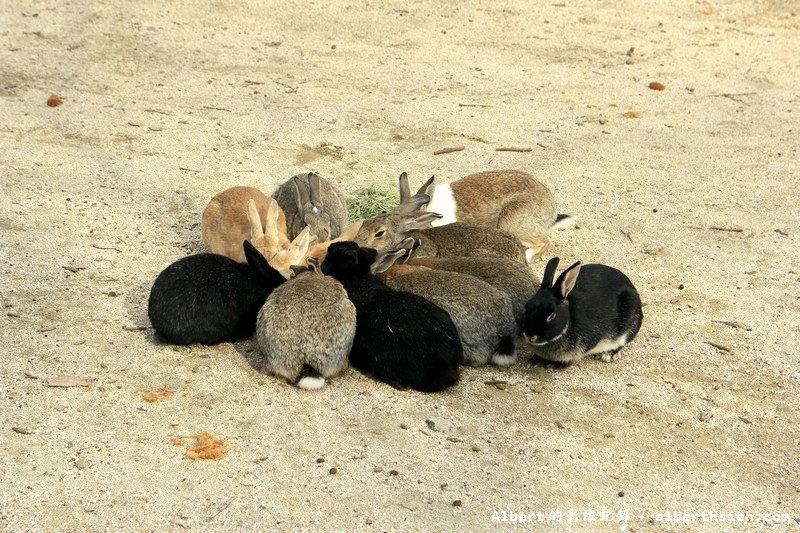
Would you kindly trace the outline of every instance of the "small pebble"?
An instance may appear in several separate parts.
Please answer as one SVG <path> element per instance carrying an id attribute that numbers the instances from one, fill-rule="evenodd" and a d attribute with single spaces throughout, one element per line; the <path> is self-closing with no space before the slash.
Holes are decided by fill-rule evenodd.
<path id="1" fill-rule="evenodd" d="M 430 418 L 426 420 L 426 425 L 431 429 L 436 432 L 445 431 L 452 427 L 452 421 L 442 418 Z"/>
<path id="2" fill-rule="evenodd" d="M 443 491 L 448 487 L 448 483 L 443 483 L 440 485 L 440 489 Z"/>
<path id="3" fill-rule="evenodd" d="M 338 473 L 338 469 L 334 467 L 329 470 L 329 474 L 334 475 Z"/>
<path id="4" fill-rule="evenodd" d="M 604 437 L 610 439 L 615 437 L 615 434 L 612 432 L 608 432 L 604 434 Z"/>
<path id="5" fill-rule="evenodd" d="M 624 497 L 625 495 L 624 491 L 620 491 L 618 494 L 619 497 Z"/>
<path id="6" fill-rule="evenodd" d="M 11 429 L 15 432 L 20 434 L 27 435 L 32 434 L 32 431 L 26 428 L 17 426 L 15 426 Z"/>
<path id="7" fill-rule="evenodd" d="M 480 452 L 481 450 L 481 448 L 477 445 L 472 445 L 471 450 L 474 452 Z"/>
<path id="8" fill-rule="evenodd" d="M 15 310 L 11 310 L 13 311 L 9 311 L 6 313 L 8 317 L 11 317 L 16 318 L 20 316 L 19 312 Z"/>
<path id="9" fill-rule="evenodd" d="M 540 385 L 535 385 L 532 390 L 533 393 L 536 394 L 542 394 L 544 391 L 544 387 Z"/>
<path id="10" fill-rule="evenodd" d="M 408 429 L 408 425 L 405 423 L 401 423 L 400 426 L 400 428 L 405 430 Z"/>
<path id="11" fill-rule="evenodd" d="M 373 470 L 374 473 L 381 473 L 384 471 L 383 467 L 379 466 L 375 466 Z"/>
<path id="12" fill-rule="evenodd" d="M 51 94 L 48 98 L 46 104 L 47 102 L 47 106 L 51 107 L 55 107 L 60 106 L 63 102 L 62 98 L 55 94 Z"/>
<path id="13" fill-rule="evenodd" d="M 461 507 L 462 505 L 462 501 L 460 500 L 455 500 L 452 502 L 452 506 L 457 507 Z"/>
<path id="14" fill-rule="evenodd" d="M 683 290 L 684 288 L 684 284 L 680 284 L 678 287 L 679 290 Z"/>
<path id="15" fill-rule="evenodd" d="M 320 464 L 325 462 L 325 459 L 320 457 L 316 459 L 316 463 Z"/>
<path id="16" fill-rule="evenodd" d="M 81 457 L 75 460 L 75 467 L 80 470 L 84 470 L 88 465 L 85 459 Z"/>
<path id="17" fill-rule="evenodd" d="M 648 86 L 650 89 L 658 91 L 662 91 L 666 88 L 664 84 L 657 81 L 652 81 Z"/>
<path id="18" fill-rule="evenodd" d="M 400 473 L 396 470 L 392 470 L 388 473 L 393 476 L 398 476 L 399 474 Z"/>
<path id="19" fill-rule="evenodd" d="M 25 375 L 27 378 L 34 379 L 39 379 L 40 377 L 40 376 L 31 372 L 26 372 Z"/>

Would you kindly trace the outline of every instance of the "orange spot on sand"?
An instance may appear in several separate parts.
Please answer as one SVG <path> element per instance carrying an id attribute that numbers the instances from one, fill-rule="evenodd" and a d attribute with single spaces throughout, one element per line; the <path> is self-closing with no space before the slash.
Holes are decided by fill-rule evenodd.
<path id="1" fill-rule="evenodd" d="M 195 441 L 186 448 L 186 457 L 193 460 L 200 460 L 209 459 L 218 460 L 224 458 L 227 454 L 227 441 L 215 438 L 213 434 L 209 432 L 203 432 L 199 434 L 177 437 L 171 437 L 170 443 L 177 446 L 182 446 L 187 440 L 191 440 Z"/>

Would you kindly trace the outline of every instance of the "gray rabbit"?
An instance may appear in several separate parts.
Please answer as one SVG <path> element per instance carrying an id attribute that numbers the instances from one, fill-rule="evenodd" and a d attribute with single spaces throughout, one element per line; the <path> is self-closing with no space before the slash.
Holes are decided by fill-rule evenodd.
<path id="1" fill-rule="evenodd" d="M 316 271 L 316 265 L 311 261 L 310 268 L 293 266 L 296 276 L 271 293 L 258 315 L 256 326 L 256 338 L 258 346 L 266 358 L 266 366 L 269 371 L 304 389 L 318 389 L 324 386 L 326 378 L 336 375 L 346 368 L 356 329 L 356 311 L 341 283 Z"/>
<path id="2" fill-rule="evenodd" d="M 344 195 L 334 184 L 313 172 L 295 175 L 277 188 L 273 196 L 286 215 L 287 236 L 291 241 L 308 225 L 311 237 L 316 237 L 318 242 L 327 241 L 336 238 L 347 225 L 348 217 L 347 207 Z"/>

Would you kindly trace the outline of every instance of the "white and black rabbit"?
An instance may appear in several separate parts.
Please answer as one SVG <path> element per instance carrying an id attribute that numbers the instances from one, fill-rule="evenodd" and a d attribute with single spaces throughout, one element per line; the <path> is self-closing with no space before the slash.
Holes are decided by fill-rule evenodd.
<path id="1" fill-rule="evenodd" d="M 195 343 L 210 345 L 242 338 L 249 336 L 254 332 L 257 315 L 271 291 L 285 281 L 284 277 L 269 265 L 262 255 L 248 241 L 244 241 L 243 247 L 247 263 L 239 263 L 225 256 L 209 253 L 196 254 L 179 259 L 164 269 L 157 277 L 152 287 L 148 302 L 148 315 L 155 331 L 170 343 L 183 345 Z"/>
<path id="2" fill-rule="evenodd" d="M 352 241 L 331 243 L 321 267 L 323 273 L 334 277 L 344 286 L 350 300 L 355 304 L 357 321 L 355 337 L 350 355 L 350 364 L 399 389 L 410 388 L 425 392 L 438 392 L 456 384 L 459 379 L 459 365 L 463 362 L 464 356 L 458 332 L 448 313 L 428 300 L 410 293 L 392 290 L 370 273 L 378 253 L 373 249 L 360 247 Z M 393 264 L 396 259 L 407 253 L 403 251 L 383 255 L 377 260 Z"/>
<path id="3" fill-rule="evenodd" d="M 601 264 L 582 265 L 577 262 L 562 272 L 554 284 L 552 281 L 560 258 L 554 257 L 547 264 L 539 291 L 527 302 L 524 334 L 538 358 L 565 366 L 575 362 L 588 355 L 593 355 L 605 361 L 611 361 L 619 350 L 634 338 L 640 328 L 643 316 L 640 296 L 632 283 L 626 275 L 617 269 Z"/>

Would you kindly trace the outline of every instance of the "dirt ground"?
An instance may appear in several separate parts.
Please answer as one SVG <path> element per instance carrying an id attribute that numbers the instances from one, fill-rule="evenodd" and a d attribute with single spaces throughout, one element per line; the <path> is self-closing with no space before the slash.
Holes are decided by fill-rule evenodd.
<path id="1" fill-rule="evenodd" d="M 0 4 L 0 347 L 0 528 L 13 531 L 342 529 L 347 530 L 515 530 L 520 516 L 534 529 L 632 531 L 683 529 L 663 515 L 677 512 L 696 529 L 796 530 L 800 521 L 799 298 L 800 5 L 792 1 L 424 2 L 70 2 L 9 0 Z M 560 211 L 579 217 L 579 227 L 552 235 L 561 261 L 601 262 L 621 268 L 635 282 L 646 305 L 643 331 L 611 364 L 588 360 L 560 372 L 530 367 L 465 369 L 462 383 L 442 395 L 397 391 L 350 370 L 318 392 L 302 392 L 262 372 L 254 342 L 177 348 L 156 341 L 145 313 L 150 284 L 163 267 L 186 254 L 202 251 L 200 212 L 217 191 L 242 183 L 269 191 L 293 174 L 314 169 L 350 194 L 369 184 L 393 184 L 402 170 L 417 184 L 434 173 L 444 183 L 483 169 L 522 169 L 544 180 L 559 197 Z M 206 431 L 225 441 L 228 455 L 218 460 L 191 460 L 173 439 Z M 89 386 L 54 387 L 57 375 L 89 379 Z M 428 418 L 445 418 L 452 426 L 436 432 L 425 424 Z M 144 395 L 161 389 L 173 392 L 150 404 Z M 455 145 L 466 149 L 440 156 L 432 152 Z M 52 92 L 64 99 L 56 108 L 45 104 Z M 531 152 L 498 152 L 499 147 L 531 148 Z M 484 383 L 505 379 L 505 388 Z"/>

